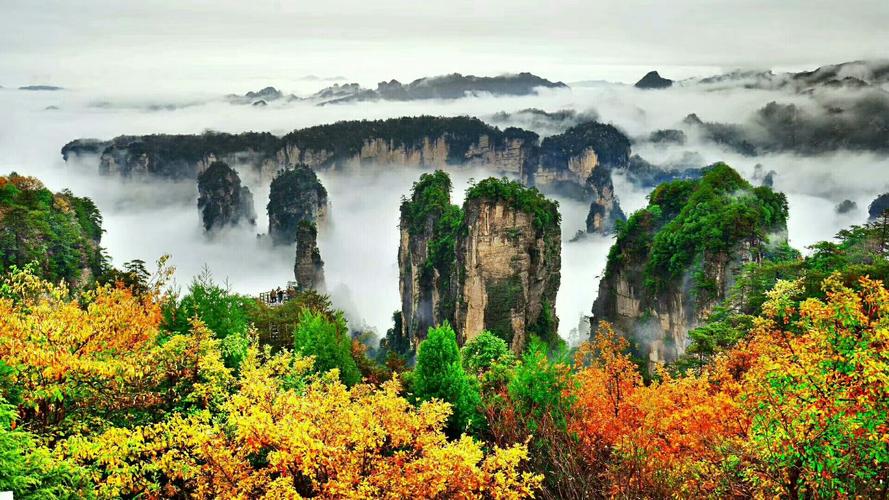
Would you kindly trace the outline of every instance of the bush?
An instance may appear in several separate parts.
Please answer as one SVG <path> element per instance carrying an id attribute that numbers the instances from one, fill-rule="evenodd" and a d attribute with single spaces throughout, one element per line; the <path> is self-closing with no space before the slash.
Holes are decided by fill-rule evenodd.
<path id="1" fill-rule="evenodd" d="M 497 336 L 489 331 L 485 330 L 478 336 L 466 342 L 461 351 L 463 366 L 466 371 L 472 374 L 478 375 L 488 370 L 494 365 L 500 363 L 507 363 L 512 360 L 513 356 L 506 341 Z"/>

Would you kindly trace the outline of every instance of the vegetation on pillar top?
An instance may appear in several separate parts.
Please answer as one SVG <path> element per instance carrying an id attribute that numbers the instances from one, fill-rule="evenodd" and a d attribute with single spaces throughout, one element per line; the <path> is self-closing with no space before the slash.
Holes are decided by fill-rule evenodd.
<path id="1" fill-rule="evenodd" d="M 411 198 L 402 198 L 401 213 L 404 220 L 408 225 L 408 229 L 413 235 L 422 232 L 429 216 L 439 216 L 451 207 L 450 198 L 452 184 L 449 176 L 445 171 L 437 170 L 435 172 L 422 174 L 419 180 L 413 184 Z"/>
<path id="2" fill-rule="evenodd" d="M 609 254 L 606 272 L 614 272 L 620 262 L 643 262 L 645 267 L 645 284 L 654 292 L 662 290 L 679 279 L 699 260 L 705 256 L 724 255 L 731 252 L 738 244 L 745 241 L 765 253 L 769 234 L 782 231 L 785 227 L 788 214 L 787 197 L 767 187 L 753 187 L 728 165 L 717 163 L 707 168 L 700 180 L 680 180 L 663 184 L 651 193 L 647 207 L 634 213 L 625 223 L 619 223 L 617 239 Z"/>
<path id="3" fill-rule="evenodd" d="M 483 199 L 495 202 L 500 201 L 504 202 L 510 207 L 533 215 L 533 225 L 539 230 L 548 230 L 559 225 L 561 221 L 557 202 L 548 199 L 535 188 L 526 187 L 519 182 L 504 178 L 498 179 L 493 177 L 485 179 L 473 185 L 466 192 L 466 202 Z"/>

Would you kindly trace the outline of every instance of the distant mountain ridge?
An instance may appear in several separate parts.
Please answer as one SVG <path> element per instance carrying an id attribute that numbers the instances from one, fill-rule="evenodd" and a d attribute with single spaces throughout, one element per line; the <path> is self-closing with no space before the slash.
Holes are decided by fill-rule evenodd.
<path id="1" fill-rule="evenodd" d="M 809 92 L 817 88 L 850 88 L 854 89 L 876 87 L 889 83 L 889 59 L 878 59 L 876 60 L 861 60 L 821 66 L 811 71 L 776 73 L 770 70 L 735 70 L 725 73 L 708 77 L 685 80 L 686 83 L 713 86 L 725 85 L 761 89 L 789 89 L 798 92 Z"/>
<path id="2" fill-rule="evenodd" d="M 489 94 L 496 96 L 519 96 L 536 94 L 538 88 L 569 88 L 564 82 L 554 82 L 528 72 L 490 77 L 486 76 L 464 75 L 458 73 L 417 79 L 404 85 L 397 80 L 379 82 L 375 90 L 362 87 L 357 83 L 336 84 L 325 88 L 306 98 L 301 98 L 294 95 L 285 95 L 279 90 L 273 87 L 267 87 L 261 90 L 240 95 L 231 95 L 227 96 L 233 103 L 254 104 L 260 101 L 270 102 L 284 98 L 290 101 L 313 101 L 321 105 L 351 102 L 384 100 L 389 101 L 405 101 L 431 99 L 442 99 L 449 100 L 462 98 L 470 95 Z"/>

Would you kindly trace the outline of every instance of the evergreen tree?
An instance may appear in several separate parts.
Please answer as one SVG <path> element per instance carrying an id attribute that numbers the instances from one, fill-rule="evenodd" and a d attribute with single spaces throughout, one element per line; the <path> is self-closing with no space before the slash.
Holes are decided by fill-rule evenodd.
<path id="1" fill-rule="evenodd" d="M 305 356 L 315 356 L 314 369 L 319 372 L 323 372 L 338 368 L 340 380 L 345 384 L 351 386 L 361 381 L 361 374 L 353 357 L 351 348 L 352 344 L 344 318 L 339 313 L 334 321 L 327 319 L 323 314 L 306 309 L 302 314 L 294 334 L 294 347 L 296 352 Z"/>
<path id="2" fill-rule="evenodd" d="M 464 371 L 454 329 L 446 322 L 440 326 L 429 329 L 427 337 L 419 346 L 416 367 L 413 374 L 413 386 L 414 394 L 419 400 L 426 401 L 436 399 L 452 404 L 453 412 L 448 422 L 448 434 L 456 436 L 463 432 L 477 430 L 482 423 L 478 410 L 481 401 L 478 384 Z"/>

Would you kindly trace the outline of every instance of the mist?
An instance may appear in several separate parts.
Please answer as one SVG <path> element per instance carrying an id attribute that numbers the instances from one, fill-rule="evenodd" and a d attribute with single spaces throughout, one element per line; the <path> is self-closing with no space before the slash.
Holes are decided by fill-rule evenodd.
<path id="1" fill-rule="evenodd" d="M 171 254 L 178 285 L 183 286 L 207 267 L 218 282 L 228 282 L 233 291 L 253 295 L 293 280 L 293 247 L 272 247 L 256 235 L 267 232 L 268 179 L 261 179 L 244 166 L 234 165 L 253 194 L 258 217 L 257 225 L 233 227 L 209 238 L 201 231 L 196 204 L 197 190 L 194 182 L 143 181 L 99 176 L 95 161 L 64 163 L 59 148 L 72 139 L 90 137 L 105 139 L 124 134 L 268 131 L 279 134 L 307 126 L 349 119 L 372 119 L 421 114 L 478 116 L 501 127 L 513 124 L 529 126 L 543 135 L 555 134 L 574 124 L 571 117 L 596 115 L 601 122 L 612 123 L 634 139 L 633 151 L 652 163 L 664 165 L 692 154 L 704 165 L 724 160 L 751 181 L 757 164 L 776 172 L 774 188 L 787 194 L 790 204 L 789 236 L 791 244 L 801 250 L 851 224 L 865 223 L 867 206 L 878 194 L 889 191 L 889 159 L 880 153 L 840 151 L 805 156 L 789 153 L 771 153 L 753 157 L 745 156 L 690 134 L 687 144 L 651 144 L 644 139 L 655 129 L 674 128 L 692 111 L 711 121 L 738 122 L 772 101 L 809 107 L 814 97 L 781 90 L 729 88 L 715 91 L 689 85 L 661 91 L 643 91 L 620 83 L 603 83 L 518 97 L 477 96 L 448 101 L 370 102 L 322 106 L 300 101 L 257 107 L 231 104 L 224 99 L 224 93 L 253 91 L 270 83 L 258 77 L 250 80 L 219 80 L 208 90 L 149 89 L 145 86 L 82 88 L 52 92 L 28 92 L 0 88 L 0 175 L 12 172 L 39 177 L 51 190 L 71 189 L 76 195 L 93 197 L 105 218 L 103 244 L 117 266 L 135 257 L 150 263 L 165 254 Z M 319 246 L 325 265 L 327 287 L 335 306 L 345 311 L 354 327 L 371 329 L 382 335 L 391 325 L 391 313 L 399 308 L 397 259 L 399 202 L 423 170 L 395 165 L 381 165 L 348 172 L 319 171 L 331 203 L 328 220 L 319 229 Z M 562 283 L 556 303 L 562 337 L 575 340 L 585 336 L 578 327 L 591 309 L 612 237 L 594 236 L 570 241 L 584 225 L 589 203 L 556 196 L 562 216 Z M 614 179 L 616 194 L 626 214 L 644 206 L 649 189 L 640 189 L 618 173 Z M 453 203 L 461 203 L 470 178 L 481 179 L 495 173 L 455 168 L 450 171 L 454 184 Z M 294 75 L 280 90 L 307 95 L 330 83 Z M 531 108 L 552 112 L 569 110 L 561 119 L 550 120 L 517 112 Z M 840 216 L 834 207 L 846 198 L 857 203 L 857 209 Z M 518 123 L 491 118 L 505 111 Z M 672 76 L 668 67 L 661 74 Z"/>

